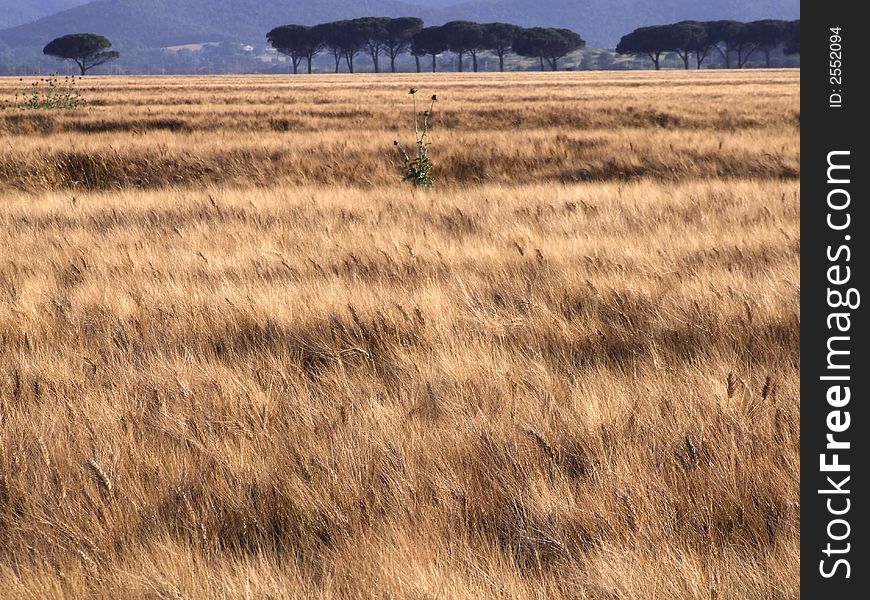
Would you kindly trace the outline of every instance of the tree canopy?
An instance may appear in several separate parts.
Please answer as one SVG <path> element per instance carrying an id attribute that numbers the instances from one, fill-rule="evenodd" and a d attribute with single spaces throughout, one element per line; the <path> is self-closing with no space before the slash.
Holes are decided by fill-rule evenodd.
<path id="1" fill-rule="evenodd" d="M 708 36 L 708 40 L 711 44 L 712 48 L 716 49 L 725 61 L 726 68 L 731 68 L 731 57 L 734 52 L 738 51 L 741 45 L 739 40 L 744 24 L 733 20 L 718 20 L 704 23 Z"/>
<path id="2" fill-rule="evenodd" d="M 723 57 L 727 67 L 732 67 L 731 57 L 736 53 L 738 69 L 744 67 L 754 52 L 759 51 L 764 53 L 766 66 L 771 66 L 771 52 L 781 46 L 784 53 L 799 53 L 799 21 L 761 20 L 748 23 L 721 20 L 708 22 L 686 21 L 672 24 L 641 27 L 622 37 L 616 49 L 619 54 L 648 55 L 658 70 L 662 54 L 674 52 L 682 59 L 685 68 L 689 69 L 689 56 L 694 53 L 698 69 L 714 47 Z"/>
<path id="3" fill-rule="evenodd" d="M 420 70 L 419 56 L 431 56 L 432 60 L 432 72 L 437 71 L 437 56 L 449 50 L 446 39 L 440 26 L 433 26 L 431 27 L 426 27 L 413 36 L 410 53 L 417 58 L 417 69 Z"/>
<path id="4" fill-rule="evenodd" d="M 482 25 L 482 46 L 494 54 L 499 57 L 499 70 L 504 72 L 504 58 L 512 49 L 514 41 L 519 34 L 522 28 L 512 24 L 495 22 Z"/>
<path id="5" fill-rule="evenodd" d="M 277 51 L 290 57 L 294 74 L 298 72 L 298 68 L 303 59 L 307 59 L 309 73 L 312 73 L 312 60 L 323 47 L 324 41 L 319 31 L 312 27 L 301 25 L 285 25 L 273 29 L 267 33 L 267 40 Z"/>
<path id="6" fill-rule="evenodd" d="M 640 55 L 647 55 L 653 62 L 656 70 L 660 70 L 660 59 L 662 54 L 667 51 L 670 44 L 667 33 L 667 26 L 656 25 L 639 28 L 622 37 L 616 48 L 617 54 Z"/>
<path id="7" fill-rule="evenodd" d="M 312 59 L 325 49 L 333 56 L 337 73 L 343 60 L 352 73 L 355 59 L 361 52 L 369 55 L 374 72 L 380 72 L 381 57 L 389 58 L 391 71 L 395 72 L 397 58 L 405 52 L 415 57 L 418 72 L 422 69 L 420 57 L 431 56 L 433 71 L 438 69 L 437 57 L 446 52 L 456 54 L 456 70 L 463 71 L 470 55 L 472 70 L 478 71 L 478 54 L 485 51 L 498 58 L 499 70 L 505 70 L 505 58 L 511 53 L 538 61 L 541 69 L 558 70 L 561 61 L 571 53 L 584 48 L 586 44 L 579 34 L 569 29 L 538 27 L 525 28 L 508 23 L 480 23 L 459 20 L 432 27 L 425 27 L 421 19 L 413 17 L 364 17 L 321 24 L 313 27 L 298 25 L 285 25 L 272 29 L 266 37 L 275 49 L 289 57 L 295 74 L 302 60 L 307 60 L 310 73 Z M 799 21 L 789 22 L 769 19 L 744 23 L 726 20 L 712 21 L 683 21 L 670 24 L 641 27 L 623 36 L 616 48 L 618 54 L 648 56 L 657 70 L 661 68 L 663 57 L 672 54 L 678 56 L 687 70 L 691 59 L 694 55 L 694 64 L 700 69 L 712 51 L 718 52 L 728 68 L 736 55 L 736 66 L 742 69 L 756 52 L 764 53 L 766 65 L 770 66 L 772 52 L 780 47 L 784 53 L 799 54 L 800 36 Z"/>
<path id="8" fill-rule="evenodd" d="M 483 31 L 479 24 L 468 21 L 451 21 L 443 25 L 440 29 L 449 50 L 457 55 L 458 61 L 458 71 L 463 72 L 463 59 L 466 54 L 472 54 L 474 63 L 473 65 L 475 72 L 477 69 L 476 60 L 478 51 L 483 47 Z"/>
<path id="9" fill-rule="evenodd" d="M 553 71 L 558 70 L 558 61 L 565 57 L 569 54 L 586 46 L 586 42 L 577 33 L 565 28 L 551 28 L 547 30 L 548 40 L 543 49 L 544 57 L 549 63 Z"/>
<path id="10" fill-rule="evenodd" d="M 91 33 L 77 33 L 66 35 L 56 38 L 47 44 L 43 50 L 43 54 L 67 60 L 73 60 L 79 68 L 83 77 L 88 70 L 119 57 L 119 52 L 109 49 L 113 46 L 110 40 L 103 36 Z"/>
<path id="11" fill-rule="evenodd" d="M 742 31 L 742 35 L 743 41 L 753 46 L 751 52 L 755 50 L 761 50 L 765 55 L 765 65 L 770 68 L 770 63 L 771 51 L 786 42 L 786 36 L 789 25 L 786 21 L 766 19 L 747 23 Z"/>
<path id="12" fill-rule="evenodd" d="M 673 51 L 683 60 L 685 69 L 689 69 L 689 59 L 692 52 L 696 55 L 699 68 L 710 49 L 709 37 L 704 24 L 696 21 L 683 21 L 666 27 L 665 31 L 667 50 Z"/>
<path id="13" fill-rule="evenodd" d="M 362 17 L 364 18 L 354 19 L 346 22 L 348 27 L 357 29 L 362 42 L 362 46 L 368 53 L 371 58 L 375 73 L 380 72 L 380 57 L 385 48 L 385 45 L 388 34 L 387 25 L 393 19 L 386 17 Z"/>
<path id="14" fill-rule="evenodd" d="M 422 19 L 414 17 L 398 17 L 400 18 L 389 19 L 385 27 L 385 37 L 383 41 L 383 45 L 385 52 L 389 58 L 392 72 L 396 72 L 396 59 L 403 53 L 410 51 L 415 35 L 422 31 L 424 23 Z"/>
<path id="15" fill-rule="evenodd" d="M 585 42 L 576 32 L 566 29 L 534 27 L 520 30 L 515 35 L 512 48 L 515 53 L 522 56 L 539 59 L 541 70 L 544 70 L 545 59 L 553 71 L 558 70 L 558 61 L 574 51 L 585 47 Z"/>
<path id="16" fill-rule="evenodd" d="M 374 72 L 380 72 L 380 57 L 387 56 L 390 61 L 390 70 L 395 72 L 397 57 L 406 52 L 415 57 L 418 71 L 421 70 L 420 57 L 432 56 L 432 69 L 437 71 L 437 56 L 449 51 L 457 56 L 457 71 L 465 70 L 466 57 L 470 56 L 472 69 L 478 71 L 478 57 L 481 52 L 488 52 L 498 57 L 500 71 L 504 70 L 506 56 L 511 52 L 539 59 L 543 70 L 545 62 L 556 71 L 560 60 L 572 52 L 586 46 L 579 34 L 567 29 L 547 28 L 526 29 L 512 24 L 499 22 L 483 24 L 469 21 L 452 21 L 436 27 L 425 27 L 421 19 L 413 17 L 365 17 L 325 23 L 312 27 L 292 24 L 276 27 L 267 33 L 267 40 L 279 52 L 289 57 L 295 74 L 303 59 L 308 59 L 310 72 L 312 58 L 325 49 L 332 55 L 338 73 L 342 59 L 346 62 L 350 72 L 354 71 L 354 58 L 363 50 L 370 56 Z"/>

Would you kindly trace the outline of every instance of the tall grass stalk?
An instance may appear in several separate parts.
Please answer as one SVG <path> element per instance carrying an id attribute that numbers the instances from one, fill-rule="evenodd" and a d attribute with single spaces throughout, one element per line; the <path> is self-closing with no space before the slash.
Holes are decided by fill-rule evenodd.
<path id="1" fill-rule="evenodd" d="M 416 95 L 418 90 L 412 87 L 409 92 L 413 100 L 413 115 L 415 132 L 416 154 L 413 158 L 396 139 L 394 143 L 399 150 L 404 162 L 404 174 L 403 181 L 409 181 L 414 187 L 425 188 L 431 188 L 435 180 L 432 175 L 433 165 L 430 156 L 430 122 L 434 109 L 434 105 L 437 100 L 437 95 L 431 95 L 429 108 L 422 115 L 422 129 L 420 125 L 420 116 L 417 109 Z"/>

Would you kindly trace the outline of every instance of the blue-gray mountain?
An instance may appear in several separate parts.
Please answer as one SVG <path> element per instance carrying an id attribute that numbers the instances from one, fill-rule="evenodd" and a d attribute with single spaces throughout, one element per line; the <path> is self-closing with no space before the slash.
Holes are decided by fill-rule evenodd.
<path id="1" fill-rule="evenodd" d="M 680 0 L 474 0 L 455 4 L 447 0 L 417 0 L 418 4 L 393 0 L 99 0 L 0 32 L 0 41 L 10 46 L 40 46 L 57 36 L 72 32 L 90 31 L 109 37 L 117 48 L 156 47 L 188 43 L 229 40 L 244 42 L 262 42 L 266 32 L 277 25 L 289 23 L 311 24 L 363 16 L 419 16 L 431 25 L 455 19 L 467 19 L 481 22 L 504 21 L 526 26 L 554 26 L 571 28 L 580 33 L 592 47 L 614 47 L 621 36 L 639 26 L 691 19 L 699 20 L 732 19 L 745 21 L 764 18 L 799 19 L 799 0 L 724 0 L 714 3 Z M 43 2 L 72 3 L 76 0 L 23 0 L 32 3 Z"/>
<path id="2" fill-rule="evenodd" d="M 87 3 L 90 0 L 0 0 L 0 30 L 36 20 L 45 16 L 51 15 L 69 8 Z"/>

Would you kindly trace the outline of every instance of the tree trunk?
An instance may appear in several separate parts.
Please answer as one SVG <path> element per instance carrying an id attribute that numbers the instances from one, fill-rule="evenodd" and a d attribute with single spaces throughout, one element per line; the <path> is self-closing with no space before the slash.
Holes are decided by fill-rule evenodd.
<path id="1" fill-rule="evenodd" d="M 543 71 L 545 70 L 544 63 L 544 58 L 542 54 L 540 57 L 540 70 Z"/>
<path id="2" fill-rule="evenodd" d="M 391 53 L 390 60 L 391 72 L 394 73 L 396 72 L 396 67 L 395 63 L 396 55 Z M 419 57 L 415 57 L 417 61 L 417 67 L 418 73 L 420 69 L 419 64 Z"/>
<path id="3" fill-rule="evenodd" d="M 731 49 L 726 46 L 724 52 L 720 51 L 723 55 L 725 62 L 726 69 L 732 68 L 731 59 Z"/>
<path id="4" fill-rule="evenodd" d="M 373 54 L 372 52 L 372 58 L 374 67 L 374 71 L 375 73 L 379 73 L 379 54 L 378 52 L 374 52 Z"/>
<path id="5" fill-rule="evenodd" d="M 558 70 L 558 58 L 554 56 L 551 60 L 551 64 L 553 72 Z"/>
<path id="6" fill-rule="evenodd" d="M 353 61 L 353 57 L 352 53 L 346 51 L 345 56 L 346 63 L 350 73 L 354 73 Z"/>
<path id="7" fill-rule="evenodd" d="M 421 65 L 420 56 L 416 55 L 413 57 L 415 58 L 416 66 L 416 72 L 419 73 L 421 72 Z M 395 72 L 394 68 L 392 72 Z"/>
<path id="8" fill-rule="evenodd" d="M 464 53 L 459 51 L 458 56 L 458 72 L 463 72 L 463 63 Z"/>
<path id="9" fill-rule="evenodd" d="M 340 68 L 341 56 L 340 54 L 334 54 L 335 66 L 335 74 L 339 73 Z"/>
<path id="10" fill-rule="evenodd" d="M 475 51 L 471 53 L 472 58 L 473 72 L 478 72 L 477 52 Z"/>
<path id="11" fill-rule="evenodd" d="M 739 68 L 743 68 L 748 62 L 748 61 L 757 48 L 758 47 L 754 47 L 748 51 L 742 58 L 740 58 Z"/>
<path id="12" fill-rule="evenodd" d="M 499 66 L 500 72 L 504 72 L 504 52 L 500 52 L 498 53 L 499 59 Z"/>
<path id="13" fill-rule="evenodd" d="M 766 68 L 771 68 L 771 49 L 769 48 L 764 49 L 765 55 L 765 60 Z"/>
<path id="14" fill-rule="evenodd" d="M 437 56 L 436 54 L 432 54 L 432 71 L 433 73 L 437 71 Z"/>
<path id="15" fill-rule="evenodd" d="M 312 74 L 312 56 L 310 55 L 308 56 L 307 57 L 307 70 L 308 74 Z"/>
<path id="16" fill-rule="evenodd" d="M 660 53 L 649 53 L 648 55 L 651 60 L 653 61 L 655 68 L 656 72 L 660 70 Z"/>

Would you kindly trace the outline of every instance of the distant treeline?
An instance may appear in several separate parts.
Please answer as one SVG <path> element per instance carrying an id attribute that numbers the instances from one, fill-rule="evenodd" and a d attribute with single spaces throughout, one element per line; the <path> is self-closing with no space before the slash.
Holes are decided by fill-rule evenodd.
<path id="1" fill-rule="evenodd" d="M 369 55 L 376 73 L 381 71 L 381 58 L 389 59 L 390 71 L 396 72 L 396 59 L 403 54 L 409 54 L 415 58 L 418 73 L 423 69 L 421 58 L 431 57 L 431 71 L 437 71 L 437 57 L 448 51 L 458 57 L 458 71 L 464 71 L 465 57 L 470 57 L 472 70 L 478 71 L 478 54 L 486 51 L 499 58 L 499 71 L 505 70 L 505 57 L 510 53 L 539 60 L 541 71 L 547 67 L 557 71 L 560 60 L 576 50 L 584 48 L 586 43 L 577 33 L 568 29 L 536 27 L 526 28 L 507 23 L 477 23 L 466 21 L 452 21 L 440 26 L 425 27 L 421 18 L 364 17 L 309 26 L 294 24 L 278 26 L 267 33 L 267 40 L 279 52 L 289 57 L 294 73 L 305 63 L 310 74 L 314 58 L 325 51 L 333 58 L 336 74 L 344 61 L 349 72 L 354 72 L 354 59 L 361 54 Z M 679 56 L 688 70 L 692 54 L 699 69 L 711 52 L 718 52 L 723 57 L 726 67 L 744 67 L 755 52 L 764 52 L 766 65 L 770 66 L 771 52 L 780 46 L 785 54 L 799 54 L 800 38 L 800 21 L 762 20 L 746 23 L 731 21 L 684 21 L 672 24 L 642 27 L 622 37 L 616 49 L 618 54 L 648 56 L 660 70 L 663 55 L 673 53 Z"/>
<path id="2" fill-rule="evenodd" d="M 780 46 L 785 54 L 800 54 L 800 21 L 762 20 L 745 23 L 727 20 L 706 22 L 686 21 L 672 24 L 642 27 L 622 37 L 615 51 L 620 54 L 645 55 L 651 59 L 656 69 L 660 69 L 662 54 L 674 52 L 682 59 L 685 69 L 689 69 L 689 59 L 693 54 L 698 69 L 713 50 L 723 57 L 726 67 L 743 68 L 751 56 L 758 51 L 764 53 L 766 67 L 770 66 L 771 52 Z"/>
<path id="3" fill-rule="evenodd" d="M 478 71 L 478 55 L 482 52 L 490 52 L 499 57 L 499 70 L 504 71 L 505 57 L 510 51 L 520 56 L 538 59 L 542 70 L 547 66 L 556 71 L 560 60 L 572 52 L 585 47 L 586 43 L 578 34 L 568 29 L 535 27 L 525 28 L 506 23 L 477 23 L 466 21 L 452 21 L 440 26 L 425 27 L 421 19 L 413 17 L 365 17 L 310 26 L 292 24 L 280 26 L 268 32 L 267 39 L 277 51 L 288 56 L 296 74 L 304 61 L 310 74 L 314 58 L 324 51 L 333 57 L 336 74 L 344 60 L 349 72 L 354 72 L 354 59 L 362 52 L 371 58 L 375 72 L 380 72 L 381 58 L 388 58 L 391 72 L 396 72 L 396 58 L 403 54 L 411 54 L 415 59 L 418 73 L 422 70 L 421 58 L 431 57 L 432 70 L 437 71 L 437 56 L 449 51 L 457 55 L 459 72 L 464 69 L 464 59 L 470 56 L 472 71 Z"/>
<path id="4" fill-rule="evenodd" d="M 480 23 L 456 20 L 439 26 L 425 26 L 421 19 L 413 17 L 392 18 L 370 17 L 324 23 L 315 26 L 285 25 L 270 30 L 265 39 L 205 42 L 166 48 L 127 48 L 120 59 L 93 71 L 108 73 L 270 73 L 312 71 L 375 71 L 470 70 L 478 71 L 544 69 L 593 70 L 629 70 L 653 67 L 744 68 L 759 66 L 800 66 L 800 21 L 762 20 L 745 23 L 734 21 L 690 21 L 643 27 L 623 36 L 616 48 L 587 48 L 580 35 L 568 29 L 537 27 L 528 28 L 506 23 Z M 56 71 L 56 62 L 44 56 L 41 48 L 11 48 L 0 45 L 0 75 L 26 75 Z"/>

